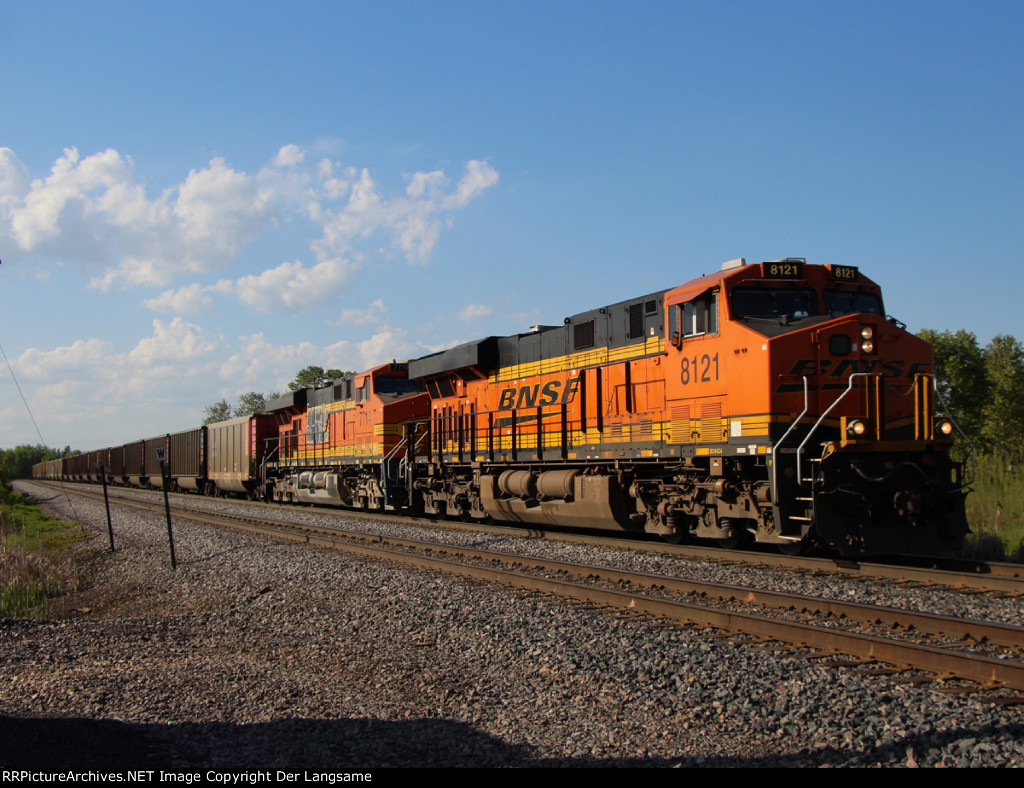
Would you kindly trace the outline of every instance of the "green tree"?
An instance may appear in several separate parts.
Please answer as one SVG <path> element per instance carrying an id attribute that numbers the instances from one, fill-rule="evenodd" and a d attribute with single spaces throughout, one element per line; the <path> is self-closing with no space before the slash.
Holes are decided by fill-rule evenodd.
<path id="1" fill-rule="evenodd" d="M 0 504 L 4 504 L 8 502 L 11 490 L 8 485 L 8 480 L 4 452 L 0 450 Z M 4 516 L 0 513 L 0 520 Z"/>
<path id="2" fill-rule="evenodd" d="M 989 396 L 984 412 L 985 419 L 983 433 L 986 442 L 997 456 L 1016 462 L 1024 458 L 1024 347 L 1013 336 L 1001 335 L 994 338 L 985 349 L 985 360 L 990 389 Z"/>
<path id="3" fill-rule="evenodd" d="M 989 400 L 989 381 L 984 351 L 980 347 L 974 334 L 964 330 L 938 332 L 926 329 L 917 335 L 933 345 L 938 392 L 949 407 L 952 416 L 972 441 L 976 442 L 982 439 L 985 420 L 984 409 Z"/>
<path id="4" fill-rule="evenodd" d="M 289 391 L 294 391 L 306 388 L 320 388 L 329 384 L 332 380 L 342 377 L 345 373 L 337 369 L 331 369 L 325 370 L 321 367 L 312 365 L 304 368 L 297 373 L 293 381 L 288 384 Z"/>
<path id="5" fill-rule="evenodd" d="M 239 398 L 238 404 L 234 411 L 234 417 L 248 416 L 260 413 L 265 409 L 266 403 L 266 397 L 262 394 L 254 391 L 241 395 Z"/>
<path id="6" fill-rule="evenodd" d="M 208 424 L 223 421 L 230 419 L 232 414 L 230 406 L 224 398 L 222 400 L 214 404 L 204 408 L 205 416 L 202 424 Z"/>
<path id="7" fill-rule="evenodd" d="M 8 479 L 28 478 L 32 477 L 32 469 L 35 464 L 58 457 L 58 453 L 54 450 L 41 445 L 20 445 L 12 449 L 6 450 L 0 450 L 0 460 L 3 464 Z"/>

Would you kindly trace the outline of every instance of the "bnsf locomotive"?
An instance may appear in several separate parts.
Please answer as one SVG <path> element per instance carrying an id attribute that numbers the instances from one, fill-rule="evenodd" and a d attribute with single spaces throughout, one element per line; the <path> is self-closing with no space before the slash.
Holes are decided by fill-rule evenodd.
<path id="1" fill-rule="evenodd" d="M 394 363 L 340 379 L 325 388 L 299 391 L 268 403 L 267 414 L 234 421 L 248 466 L 236 468 L 234 487 L 217 486 L 224 466 L 210 439 L 220 425 L 199 429 L 205 466 L 173 479 L 176 485 L 212 492 L 227 488 L 273 499 L 525 523 L 655 533 L 671 541 L 705 537 L 733 547 L 751 541 L 776 545 L 788 552 L 819 545 L 846 555 L 956 550 L 967 532 L 963 468 L 950 459 L 953 424 L 935 414 L 932 348 L 885 314 L 880 288 L 853 266 L 812 265 L 794 258 L 748 265 L 741 259 L 679 287 L 624 301 L 508 337 L 489 337 L 402 364 Z M 40 475 L 78 473 L 91 463 L 70 458 L 39 466 Z M 120 481 L 139 480 L 125 454 Z M 171 435 L 161 440 L 175 457 Z"/>

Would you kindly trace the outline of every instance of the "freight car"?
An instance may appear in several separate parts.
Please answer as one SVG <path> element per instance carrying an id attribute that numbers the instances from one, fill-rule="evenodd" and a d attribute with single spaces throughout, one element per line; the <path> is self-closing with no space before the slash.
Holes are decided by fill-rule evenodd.
<path id="1" fill-rule="evenodd" d="M 685 284 L 566 318 L 560 326 L 536 326 L 527 333 L 481 339 L 402 364 L 393 363 L 337 379 L 324 388 L 299 390 L 267 403 L 267 413 L 122 446 L 124 483 L 160 485 L 155 450 L 165 448 L 174 488 L 216 493 L 236 492 L 271 500 L 656 534 L 672 542 L 699 537 L 735 547 L 755 540 L 793 553 L 815 545 L 848 555 L 953 551 L 968 533 L 964 503 L 968 491 L 962 466 L 949 457 L 954 424 L 936 414 L 932 348 L 885 313 L 880 287 L 853 266 L 811 265 L 799 257 L 749 265 L 741 259 Z M 59 472 L 66 478 L 87 478 L 87 459 L 65 458 L 58 469 L 44 464 L 39 474 Z"/>
<path id="2" fill-rule="evenodd" d="M 207 476 L 203 491 L 210 495 L 241 494 L 252 497 L 260 494 L 266 456 L 271 443 L 276 442 L 277 430 L 274 416 L 259 414 L 227 420 L 207 425 Z"/>

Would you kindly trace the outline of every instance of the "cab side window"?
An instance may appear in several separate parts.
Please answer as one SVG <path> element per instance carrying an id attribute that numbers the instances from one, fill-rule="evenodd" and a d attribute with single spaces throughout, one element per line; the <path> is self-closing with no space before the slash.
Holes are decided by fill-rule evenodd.
<path id="1" fill-rule="evenodd" d="M 703 293 L 690 301 L 670 307 L 669 316 L 669 333 L 673 343 L 680 344 L 684 338 L 718 334 L 718 290 Z"/>

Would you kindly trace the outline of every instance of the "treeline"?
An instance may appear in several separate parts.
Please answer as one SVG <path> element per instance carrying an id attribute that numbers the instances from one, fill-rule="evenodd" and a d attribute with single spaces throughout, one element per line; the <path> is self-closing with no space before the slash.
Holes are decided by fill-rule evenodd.
<path id="1" fill-rule="evenodd" d="M 27 445 L 21 445 L 11 449 L 0 449 L 0 487 L 10 479 L 31 478 L 33 465 L 62 456 L 72 454 L 70 447 L 65 447 L 63 452 L 40 445 L 31 446 Z"/>
<path id="2" fill-rule="evenodd" d="M 959 450 L 964 451 L 969 440 L 977 451 L 1011 463 L 1019 463 L 1024 457 L 1024 347 L 1013 336 L 999 335 L 982 348 L 974 334 L 965 330 L 939 332 L 925 329 L 917 335 L 933 344 L 935 356 L 935 366 L 941 411 L 943 402 L 964 433 L 967 441 L 958 436 Z"/>

